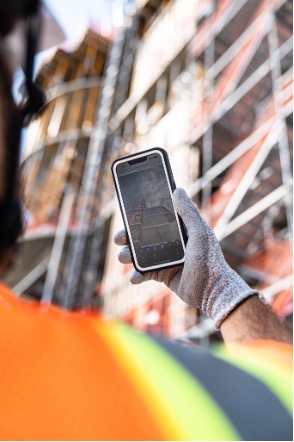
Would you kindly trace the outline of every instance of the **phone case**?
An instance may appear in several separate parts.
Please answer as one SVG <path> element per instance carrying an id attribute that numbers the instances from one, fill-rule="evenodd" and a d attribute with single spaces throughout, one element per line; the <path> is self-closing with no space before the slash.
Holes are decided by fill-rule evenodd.
<path id="1" fill-rule="evenodd" d="M 117 185 L 115 178 L 115 174 L 114 170 L 116 163 L 122 160 L 129 160 L 134 159 L 138 156 L 145 154 L 147 155 L 151 153 L 155 150 L 159 151 L 162 153 L 165 164 L 167 170 L 169 181 L 172 191 L 176 190 L 176 186 L 172 171 L 169 160 L 167 152 L 163 148 L 159 147 L 154 147 L 147 150 L 137 152 L 133 154 L 123 157 L 117 158 L 112 164 L 111 168 L 116 192 L 122 217 L 124 224 L 129 244 L 131 242 L 129 236 L 127 226 L 126 227 L 127 220 L 125 220 L 124 214 L 119 196 Z M 182 220 L 180 216 L 178 215 L 181 231 L 185 245 L 187 241 L 187 236 L 185 227 Z M 149 269 L 143 271 L 142 268 L 138 268 L 135 261 L 131 247 L 130 248 L 131 254 L 134 267 L 141 273 L 146 273 L 150 271 Z M 170 265 L 161 266 L 157 266 L 157 268 L 152 270 L 159 270 L 164 268 L 168 268 L 183 265 L 176 263 L 175 264 L 171 263 Z"/>

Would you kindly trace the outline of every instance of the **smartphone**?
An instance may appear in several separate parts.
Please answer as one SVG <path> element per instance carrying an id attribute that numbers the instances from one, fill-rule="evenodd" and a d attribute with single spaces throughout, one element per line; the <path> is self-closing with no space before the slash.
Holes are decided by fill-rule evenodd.
<path id="1" fill-rule="evenodd" d="M 115 160 L 112 165 L 113 177 L 123 219 L 127 233 L 134 266 L 140 272 L 146 272 L 183 264 L 185 259 L 185 235 L 182 222 L 175 210 L 172 199 L 172 192 L 176 188 L 167 154 L 164 149 L 157 147 Z"/>

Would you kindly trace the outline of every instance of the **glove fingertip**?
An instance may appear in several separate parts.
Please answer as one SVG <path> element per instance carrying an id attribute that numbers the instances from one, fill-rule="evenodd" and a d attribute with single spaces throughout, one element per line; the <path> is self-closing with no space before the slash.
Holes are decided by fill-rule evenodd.
<path id="1" fill-rule="evenodd" d="M 173 200 L 176 210 L 179 211 L 184 207 L 190 206 L 191 202 L 193 204 L 189 197 L 184 189 L 180 188 L 177 188 L 173 193 Z"/>
<path id="2" fill-rule="evenodd" d="M 201 214 L 196 204 L 191 200 L 187 194 L 184 189 L 179 188 L 174 191 L 173 196 L 173 200 L 176 211 L 180 215 L 183 220 L 186 227 L 189 232 L 195 228 L 195 224 L 203 223 L 203 219 Z"/>
<path id="3" fill-rule="evenodd" d="M 127 245 L 127 237 L 126 230 L 123 229 L 123 230 L 118 231 L 113 238 L 114 243 L 117 245 Z"/>
<path id="4" fill-rule="evenodd" d="M 132 273 L 132 274 L 130 278 L 130 282 L 135 285 L 144 282 L 145 279 L 143 274 L 142 274 L 136 270 Z"/>
<path id="5" fill-rule="evenodd" d="M 118 257 L 119 261 L 123 264 L 128 264 L 132 262 L 131 254 L 130 249 L 128 246 L 126 246 L 119 252 Z"/>
<path id="6" fill-rule="evenodd" d="M 179 195 L 177 196 L 183 195 L 187 196 L 187 195 L 186 191 L 182 188 L 181 187 L 177 187 L 173 192 L 173 195 Z"/>

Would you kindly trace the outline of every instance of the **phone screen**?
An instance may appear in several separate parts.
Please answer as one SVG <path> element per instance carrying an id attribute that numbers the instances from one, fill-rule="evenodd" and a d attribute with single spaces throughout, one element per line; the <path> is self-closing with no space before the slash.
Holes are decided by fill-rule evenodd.
<path id="1" fill-rule="evenodd" d="M 179 223 L 176 217 L 168 184 L 166 171 L 163 162 L 163 156 L 159 153 L 152 153 L 117 165 L 116 170 L 122 199 L 124 204 L 125 212 L 137 260 L 140 267 L 144 269 L 155 266 L 165 265 L 183 260 L 184 256 L 183 240 L 179 228 Z"/>

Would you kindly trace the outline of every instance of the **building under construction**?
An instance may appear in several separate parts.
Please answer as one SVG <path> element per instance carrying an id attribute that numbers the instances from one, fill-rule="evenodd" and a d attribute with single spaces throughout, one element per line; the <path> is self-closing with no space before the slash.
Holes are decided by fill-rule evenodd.
<path id="1" fill-rule="evenodd" d="M 30 125 L 22 169 L 24 184 L 25 215 L 27 227 L 20 245 L 20 261 L 8 277 L 8 282 L 15 287 L 15 291 L 46 302 L 61 302 L 60 291 L 66 292 L 66 281 L 73 280 L 71 264 L 76 253 L 77 247 L 83 244 L 85 250 L 94 245 L 94 238 L 92 220 L 97 218 L 100 206 L 97 196 L 101 191 L 103 183 L 98 170 L 92 170 L 91 182 L 100 183 L 98 188 L 85 181 L 91 160 L 88 156 L 89 152 L 95 152 L 95 130 L 97 119 L 97 110 L 101 95 L 103 75 L 109 46 L 108 40 L 89 29 L 82 42 L 72 49 L 59 48 L 50 61 L 44 64 L 37 77 L 37 83 L 46 91 L 48 98 L 46 109 L 41 116 Z M 88 263 L 84 254 L 82 267 L 73 273 L 79 277 L 79 288 L 73 302 L 72 296 L 62 297 L 62 302 L 69 306 L 78 306 L 86 303 L 81 294 L 85 292 L 84 285 L 87 275 Z M 103 265 L 98 263 L 94 281 L 102 277 Z M 101 242 L 100 247 L 105 247 Z"/>
<path id="2" fill-rule="evenodd" d="M 51 93 L 48 110 L 30 127 L 24 164 L 25 197 L 28 214 L 28 228 L 21 245 L 23 252 L 18 267 L 9 275 L 8 282 L 20 293 L 40 298 L 45 302 L 58 302 L 67 307 L 94 306 L 103 296 L 105 313 L 108 317 L 121 319 L 140 329 L 164 332 L 170 336 L 205 342 L 218 337 L 211 322 L 196 309 L 189 307 L 166 287 L 152 281 L 135 287 L 128 282 L 132 266 L 120 264 L 117 259 L 118 248 L 111 242 L 115 232 L 123 226 L 109 171 L 113 158 L 160 145 L 168 152 L 177 185 L 186 189 L 216 233 L 228 263 L 252 286 L 259 290 L 281 317 L 290 318 L 292 314 L 292 102 L 293 95 L 292 28 L 292 2 L 288 0 L 164 0 L 142 0 L 136 2 L 135 11 L 109 45 L 106 40 L 89 31 L 80 47 L 71 53 L 60 50 L 40 71 L 37 81 Z"/>

